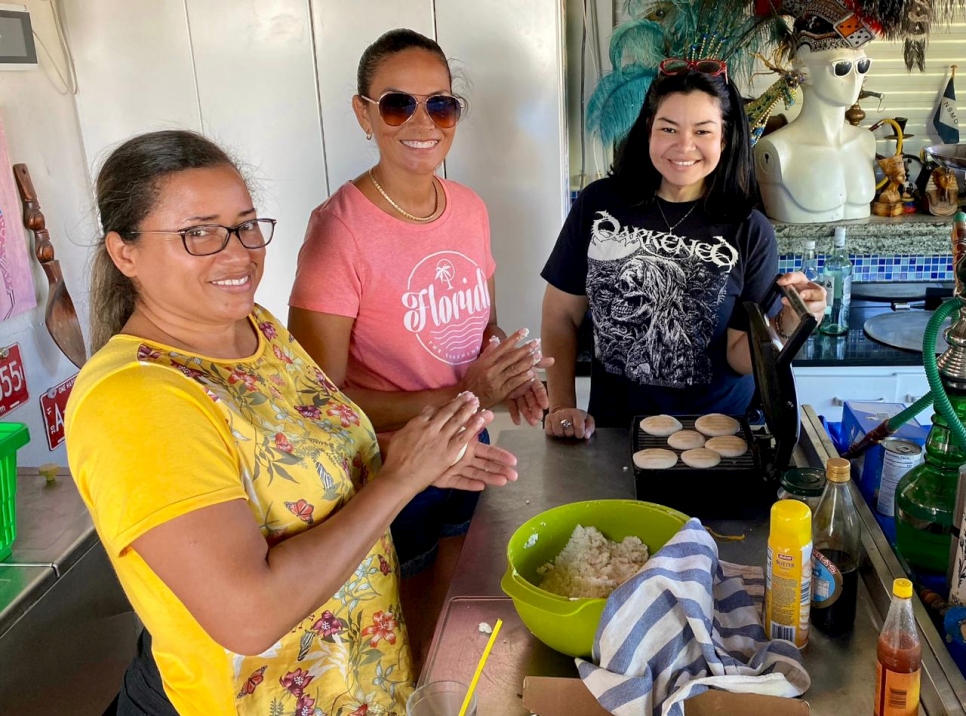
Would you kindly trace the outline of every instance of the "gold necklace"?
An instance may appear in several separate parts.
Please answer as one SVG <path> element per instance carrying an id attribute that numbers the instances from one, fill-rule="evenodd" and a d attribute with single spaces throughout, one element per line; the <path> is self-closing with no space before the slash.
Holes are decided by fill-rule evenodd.
<path id="1" fill-rule="evenodd" d="M 397 204 L 386 192 L 375 179 L 372 168 L 368 169 L 368 175 L 371 181 L 377 190 L 386 201 L 398 212 L 405 217 L 413 221 L 420 222 L 428 222 L 434 220 L 437 216 L 439 212 L 439 196 L 435 177 L 433 178 L 434 198 L 434 210 L 429 216 L 423 217 L 417 216 L 406 211 Z"/>

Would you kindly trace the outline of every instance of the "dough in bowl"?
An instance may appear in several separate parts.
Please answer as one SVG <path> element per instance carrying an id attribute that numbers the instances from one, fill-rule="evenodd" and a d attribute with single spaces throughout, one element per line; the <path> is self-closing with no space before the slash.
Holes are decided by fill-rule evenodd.
<path id="1" fill-rule="evenodd" d="M 671 435 L 681 430 L 683 426 L 677 419 L 672 416 L 666 415 L 657 415 L 644 418 L 640 423 L 640 428 L 645 432 L 653 436 L 666 437 Z"/>
<path id="2" fill-rule="evenodd" d="M 691 430 L 681 430 L 668 437 L 668 445 L 673 448 L 680 450 L 688 450 L 705 446 L 705 437 L 698 432 Z"/>
<path id="3" fill-rule="evenodd" d="M 745 440 L 739 436 L 735 435 L 729 435 L 710 438 L 705 444 L 706 448 L 713 451 L 726 458 L 734 458 L 739 457 L 747 452 L 748 446 Z"/>
<path id="4" fill-rule="evenodd" d="M 635 452 L 633 456 L 633 460 L 636 467 L 643 470 L 656 469 L 667 469 L 672 467 L 677 463 L 678 459 L 677 454 L 673 451 L 660 448 L 650 448 Z"/>
<path id="5" fill-rule="evenodd" d="M 736 434 L 740 429 L 740 425 L 738 421 L 731 417 L 720 413 L 713 413 L 702 416 L 695 421 L 695 426 L 696 430 L 707 436 L 712 437 L 732 435 Z"/>
<path id="6" fill-rule="evenodd" d="M 697 448 L 685 451 L 681 455 L 681 460 L 687 465 L 693 468 L 712 468 L 719 464 L 721 460 L 721 456 L 717 453 L 707 448 Z"/>

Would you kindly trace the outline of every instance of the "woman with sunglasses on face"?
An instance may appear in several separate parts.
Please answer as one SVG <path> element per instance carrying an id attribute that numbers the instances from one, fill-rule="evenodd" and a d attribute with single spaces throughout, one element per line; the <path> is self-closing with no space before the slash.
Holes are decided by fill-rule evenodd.
<path id="1" fill-rule="evenodd" d="M 351 102 L 361 128 L 379 149 L 379 163 L 340 188 L 311 215 L 290 300 L 289 328 L 327 373 L 369 416 L 383 439 L 426 406 L 443 404 L 465 389 L 477 395 L 484 408 L 506 403 L 515 422 L 538 424 L 548 404 L 545 390 L 533 370 L 546 365 L 536 341 L 517 347 L 525 333 L 519 330 L 508 338 L 497 324 L 488 216 L 482 200 L 468 188 L 434 175 L 450 150 L 466 101 L 453 94 L 449 64 L 438 43 L 409 29 L 389 31 L 364 51 L 358 67 L 358 93 Z M 392 526 L 402 566 L 403 604 L 417 657 L 431 635 L 476 502 L 476 494 L 429 489 L 408 506 Z"/>
<path id="2" fill-rule="evenodd" d="M 867 128 L 853 126 L 845 121 L 845 110 L 856 102 L 872 62 L 864 50 L 839 47 L 817 51 L 804 45 L 797 50 L 793 66 L 802 73 L 803 102 L 800 114 L 787 125 L 764 137 L 755 145 L 754 160 L 766 212 L 774 219 L 796 223 L 815 223 L 869 217 L 875 192 L 874 160 L 875 156 L 875 137 Z"/>
<path id="3" fill-rule="evenodd" d="M 365 414 L 338 390 L 284 327 L 254 300 L 275 221 L 258 217 L 244 179 L 224 152 L 203 137 L 183 130 L 147 134 L 125 142 L 108 157 L 95 183 L 103 234 L 95 252 L 91 289 L 92 355 L 76 381 L 66 415 L 68 457 L 72 473 L 125 592 L 147 629 L 118 699 L 120 716 L 357 713 L 402 713 L 415 676 L 398 596 L 398 564 L 388 527 L 402 506 L 430 484 L 474 490 L 515 479 L 512 455 L 474 440 L 492 417 L 469 392 L 421 413 L 397 433 L 392 452 L 382 465 L 375 434 Z"/>
<path id="4" fill-rule="evenodd" d="M 557 359 L 547 373 L 552 408 L 545 422 L 546 433 L 555 437 L 588 438 L 597 426 L 627 428 L 638 414 L 744 414 L 753 393 L 745 301 L 761 302 L 776 279 L 778 260 L 773 228 L 755 207 L 759 198 L 752 170 L 749 130 L 740 98 L 722 61 L 666 60 L 646 96 L 639 116 L 619 150 L 609 176 L 590 184 L 577 198 L 541 275 L 548 281 L 543 307 L 542 336 L 545 350 Z M 574 383 L 577 334 L 589 308 L 593 320 L 594 344 L 589 411 L 577 409 Z M 783 276 L 778 283 L 796 288 L 817 319 L 825 310 L 824 290 L 797 272 Z M 793 310 L 766 306 L 779 334 L 787 336 L 798 326 Z"/>

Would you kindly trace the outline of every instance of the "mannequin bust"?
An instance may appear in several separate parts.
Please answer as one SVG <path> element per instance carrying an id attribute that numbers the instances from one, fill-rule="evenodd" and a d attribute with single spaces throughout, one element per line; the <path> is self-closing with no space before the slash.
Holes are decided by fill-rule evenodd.
<path id="1" fill-rule="evenodd" d="M 863 49 L 835 48 L 814 51 L 807 45 L 797 49 L 794 66 L 804 74 L 802 108 L 800 114 L 786 126 L 760 139 L 754 147 L 755 167 L 767 215 L 775 220 L 792 223 L 819 223 L 868 217 L 875 192 L 873 165 L 875 158 L 875 138 L 868 129 L 851 126 L 845 120 L 845 110 L 856 102 L 869 61 Z"/>

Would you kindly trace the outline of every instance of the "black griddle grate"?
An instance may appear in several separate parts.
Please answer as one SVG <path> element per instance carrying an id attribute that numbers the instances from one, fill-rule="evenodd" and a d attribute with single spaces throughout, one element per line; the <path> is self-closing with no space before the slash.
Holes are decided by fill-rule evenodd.
<path id="1" fill-rule="evenodd" d="M 743 419 L 736 417 L 740 425 L 740 429 L 737 435 L 746 441 L 749 447 L 747 452 L 741 456 L 734 458 L 723 457 L 718 465 L 712 468 L 692 468 L 679 459 L 683 451 L 669 446 L 667 437 L 654 436 L 647 433 L 640 428 L 640 422 L 646 415 L 635 419 L 635 437 L 633 447 L 634 452 L 645 449 L 660 448 L 670 450 L 679 456 L 678 464 L 662 472 L 689 472 L 710 470 L 714 471 L 731 470 L 749 471 L 759 474 L 760 470 L 756 457 L 757 453 L 748 423 Z M 699 416 L 674 416 L 682 425 L 684 430 L 690 430 L 697 431 L 694 425 Z M 643 473 L 658 472 L 663 471 L 643 470 L 636 469 Z"/>
<path id="2" fill-rule="evenodd" d="M 778 483 L 764 473 L 762 455 L 762 446 L 753 433 L 746 419 L 739 416 L 733 416 L 740 424 L 738 435 L 748 443 L 749 451 L 736 458 L 723 458 L 717 466 L 710 468 L 693 468 L 680 461 L 681 451 L 667 445 L 667 438 L 649 435 L 640 428 L 640 421 L 648 416 L 636 416 L 631 427 L 631 452 L 649 448 L 665 448 L 679 455 L 678 463 L 669 469 L 645 470 L 634 465 L 637 499 L 656 503 L 677 509 L 692 517 L 706 518 L 736 518 L 759 514 L 776 499 Z M 698 415 L 675 415 L 685 430 L 693 430 Z"/>

